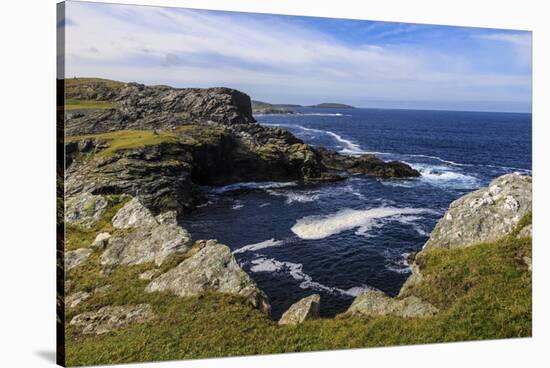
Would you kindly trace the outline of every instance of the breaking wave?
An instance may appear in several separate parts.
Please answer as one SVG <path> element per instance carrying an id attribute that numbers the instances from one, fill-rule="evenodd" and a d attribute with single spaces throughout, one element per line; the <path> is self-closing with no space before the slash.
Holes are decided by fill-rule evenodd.
<path id="1" fill-rule="evenodd" d="M 303 272 L 303 266 L 302 264 L 277 260 L 272 258 L 261 257 L 251 260 L 252 265 L 250 269 L 251 272 L 287 272 L 291 277 L 300 282 L 299 287 L 303 289 L 311 289 L 355 297 L 363 292 L 374 289 L 366 285 L 344 289 L 324 285 L 313 280 L 311 276 Z"/>
<path id="2" fill-rule="evenodd" d="M 345 209 L 333 214 L 324 216 L 307 216 L 298 220 L 291 230 L 294 234 L 303 239 L 322 239 L 348 230 L 357 229 L 356 234 L 362 235 L 366 235 L 371 228 L 376 225 L 380 219 L 400 215 L 428 213 L 433 213 L 433 210 L 421 208 L 403 208 L 384 207 L 364 210 Z"/>
<path id="3" fill-rule="evenodd" d="M 242 253 L 264 249 L 270 247 L 279 246 L 283 244 L 284 242 L 280 240 L 276 240 L 273 238 L 270 239 L 262 242 L 247 245 L 237 249 L 232 252 L 235 254 Z"/>

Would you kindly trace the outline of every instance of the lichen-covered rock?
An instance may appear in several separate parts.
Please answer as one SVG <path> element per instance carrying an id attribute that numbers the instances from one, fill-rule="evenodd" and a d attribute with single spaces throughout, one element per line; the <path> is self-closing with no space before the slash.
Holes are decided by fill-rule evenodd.
<path id="1" fill-rule="evenodd" d="M 167 211 L 160 214 L 155 217 L 156 221 L 160 224 L 177 224 L 177 212 L 175 211 Z"/>
<path id="2" fill-rule="evenodd" d="M 97 311 L 87 312 L 77 315 L 71 320 L 70 325 L 80 329 L 85 334 L 92 334 L 99 335 L 137 323 L 142 323 L 150 320 L 155 317 L 151 306 L 147 304 L 138 304 L 140 305 L 118 306 L 107 306 L 103 307 Z"/>
<path id="3" fill-rule="evenodd" d="M 91 245 L 92 248 L 96 248 L 103 249 L 107 246 L 108 242 L 108 241 L 111 237 L 111 234 L 107 232 L 103 232 L 98 234 L 94 240 Z"/>
<path id="4" fill-rule="evenodd" d="M 532 237 L 532 224 L 531 224 L 522 228 L 519 232 L 517 236 L 518 239 Z"/>
<path id="5" fill-rule="evenodd" d="M 433 230 L 429 239 L 425 245 L 424 250 L 435 248 L 450 248 L 470 246 L 482 242 L 493 241 L 510 234 L 515 228 L 523 217 L 532 209 L 532 182 L 531 177 L 514 173 L 495 178 L 487 187 L 468 194 L 453 202 L 446 213 Z"/>
<path id="6" fill-rule="evenodd" d="M 414 317 L 426 317 L 431 316 L 437 313 L 438 309 L 434 306 L 416 297 L 412 296 L 401 299 L 390 298 L 383 292 L 375 290 L 370 290 L 356 297 L 352 304 L 346 312 L 353 314 L 359 314 L 367 316 L 378 316 L 391 315 L 409 318 Z"/>
<path id="7" fill-rule="evenodd" d="M 153 279 L 160 271 L 161 270 L 154 268 L 156 269 L 151 269 L 144 272 L 139 275 L 139 279 L 142 280 L 147 280 L 149 281 Z"/>
<path id="8" fill-rule="evenodd" d="M 303 322 L 307 319 L 315 319 L 319 317 L 320 303 L 320 294 L 314 294 L 300 300 L 292 305 L 282 316 L 278 322 L 279 325 L 295 325 Z"/>
<path id="9" fill-rule="evenodd" d="M 102 195 L 95 195 L 85 192 L 74 196 L 66 198 L 65 205 L 65 222 L 69 224 L 81 226 L 85 228 L 89 228 L 98 222 L 105 212 L 108 206 L 108 202 Z"/>
<path id="10" fill-rule="evenodd" d="M 65 300 L 65 307 L 71 309 L 69 308 L 74 308 L 83 302 L 90 298 L 91 294 L 87 292 L 82 291 L 78 291 L 80 292 L 77 292 L 67 296 Z"/>
<path id="11" fill-rule="evenodd" d="M 115 228 L 125 229 L 143 226 L 154 226 L 158 224 L 155 218 L 147 208 L 140 202 L 138 198 L 133 198 L 120 209 L 115 215 L 112 220 L 112 223 Z"/>
<path id="12" fill-rule="evenodd" d="M 183 261 L 179 265 L 156 278 L 146 286 L 146 292 L 167 291 L 183 297 L 196 295 L 210 291 L 233 294 L 244 296 L 253 306 L 269 314 L 270 308 L 266 295 L 258 288 L 253 280 L 240 268 L 228 247 L 213 240 L 197 242 L 200 249 L 191 257 Z"/>
<path id="13" fill-rule="evenodd" d="M 65 252 L 64 257 L 65 271 L 70 270 L 86 262 L 88 258 L 92 252 L 91 249 L 85 248 L 81 248 L 76 250 Z"/>
<path id="14" fill-rule="evenodd" d="M 178 225 L 168 224 L 160 224 L 153 226 L 143 226 L 132 229 L 127 234 L 115 235 L 109 239 L 109 244 L 103 253 L 100 258 L 102 266 L 112 267 L 122 265 L 135 265 L 154 261 L 157 266 L 162 264 L 167 257 L 174 253 L 187 251 L 191 243 L 191 236 L 187 231 Z"/>

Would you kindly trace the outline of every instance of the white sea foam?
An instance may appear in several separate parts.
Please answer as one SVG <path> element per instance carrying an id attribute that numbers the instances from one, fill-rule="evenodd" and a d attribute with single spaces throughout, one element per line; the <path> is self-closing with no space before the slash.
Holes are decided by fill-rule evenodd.
<path id="1" fill-rule="evenodd" d="M 274 240 L 276 239 L 272 238 L 271 239 L 261 242 L 247 245 L 237 249 L 232 252 L 235 254 L 249 252 L 267 248 L 270 247 L 279 246 L 283 244 L 283 241 L 279 240 Z"/>
<path id="2" fill-rule="evenodd" d="M 211 188 L 210 192 L 218 194 L 240 190 L 249 189 L 261 189 L 280 188 L 296 186 L 298 184 L 295 182 L 243 182 L 241 183 L 237 183 L 224 186 Z"/>
<path id="3" fill-rule="evenodd" d="M 244 207 L 244 205 L 240 203 L 238 203 L 234 205 L 231 208 L 231 209 L 236 210 L 238 210 Z"/>
<path id="4" fill-rule="evenodd" d="M 370 229 L 377 224 L 378 220 L 383 218 L 406 214 L 416 214 L 433 212 L 433 210 L 421 208 L 404 208 L 382 207 L 373 209 L 361 210 L 345 209 L 333 214 L 325 216 L 309 216 L 299 219 L 291 229 L 297 236 L 303 239 L 321 239 L 349 230 L 358 228 L 357 233 L 363 235 L 367 234 Z"/>
<path id="5" fill-rule="evenodd" d="M 421 173 L 420 181 L 431 185 L 463 189 L 473 189 L 479 187 L 481 183 L 479 179 L 473 176 L 461 173 L 453 170 L 446 166 L 411 163 L 407 163 Z"/>
<path id="6" fill-rule="evenodd" d="M 250 269 L 251 272 L 276 272 L 287 271 L 291 277 L 300 282 L 299 287 L 303 289 L 311 289 L 325 291 L 331 293 L 337 293 L 352 296 L 356 296 L 367 290 L 373 289 L 365 285 L 358 287 L 353 287 L 347 290 L 335 287 L 329 287 L 313 280 L 311 276 L 303 272 L 303 265 L 298 263 L 288 262 L 283 262 L 270 258 L 260 257 L 251 261 L 252 265 Z"/>
<path id="7" fill-rule="evenodd" d="M 259 207 L 261 208 L 271 205 L 271 203 L 267 202 L 265 203 L 263 203 L 258 206 Z"/>
<path id="8" fill-rule="evenodd" d="M 320 191 L 305 191 L 301 192 L 285 190 L 284 191 L 274 190 L 267 190 L 266 192 L 272 195 L 277 196 L 282 196 L 287 198 L 285 202 L 287 204 L 291 204 L 295 202 L 301 203 L 312 202 L 318 200 L 320 196 Z"/>

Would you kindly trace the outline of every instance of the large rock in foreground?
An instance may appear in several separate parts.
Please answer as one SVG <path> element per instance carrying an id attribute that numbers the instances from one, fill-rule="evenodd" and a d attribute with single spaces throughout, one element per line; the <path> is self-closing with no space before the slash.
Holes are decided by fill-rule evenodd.
<path id="1" fill-rule="evenodd" d="M 197 253 L 182 262 L 177 266 L 153 280 L 146 288 L 146 292 L 167 291 L 182 297 L 196 295 L 210 291 L 240 295 L 245 297 L 252 305 L 269 314 L 270 308 L 266 295 L 258 288 L 253 280 L 240 268 L 228 247 L 213 240 L 199 242 L 198 247 L 200 248 Z"/>
<path id="2" fill-rule="evenodd" d="M 137 323 L 142 323 L 152 319 L 154 315 L 151 305 L 145 304 L 138 304 L 140 305 L 120 306 L 107 306 L 103 307 L 97 311 L 87 312 L 77 315 L 71 320 L 70 325 L 77 327 L 85 334 L 94 334 L 99 335 Z"/>
<path id="3" fill-rule="evenodd" d="M 168 214 L 164 213 L 155 218 L 151 213 L 136 197 L 123 206 L 112 219 L 113 227 L 129 230 L 125 233 L 108 237 L 106 249 L 101 256 L 101 266 L 135 265 L 154 261 L 157 266 L 162 264 L 167 257 L 174 253 L 187 251 L 191 243 L 191 235 L 174 221 L 168 219 Z"/>
<path id="4" fill-rule="evenodd" d="M 486 187 L 466 195 L 453 202 L 444 216 L 437 224 L 430 237 L 423 249 L 465 247 L 476 243 L 493 241 L 510 234 L 516 227 L 521 219 L 532 209 L 532 178 L 515 173 L 505 175 L 495 179 Z"/>
<path id="5" fill-rule="evenodd" d="M 367 316 L 380 316 L 391 315 L 408 318 L 415 317 L 426 317 L 431 316 L 437 313 L 438 309 L 430 303 L 423 301 L 419 298 L 412 296 L 401 299 L 396 299 L 388 297 L 385 293 L 376 290 L 372 290 L 359 295 L 346 312 L 353 314 L 359 314 Z"/>
<path id="6" fill-rule="evenodd" d="M 287 311 L 283 314 L 278 323 L 280 325 L 295 325 L 303 322 L 307 319 L 315 319 L 319 317 L 320 303 L 320 294 L 314 294 L 300 300 L 292 305 Z"/>

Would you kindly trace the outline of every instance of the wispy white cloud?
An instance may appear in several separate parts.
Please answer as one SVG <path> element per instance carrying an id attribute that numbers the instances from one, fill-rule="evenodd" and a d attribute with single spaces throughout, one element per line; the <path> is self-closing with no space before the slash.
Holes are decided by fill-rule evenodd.
<path id="1" fill-rule="evenodd" d="M 279 102 L 311 103 L 329 99 L 341 101 L 344 97 L 350 102 L 360 105 L 362 100 L 373 99 L 402 100 L 412 97 L 425 100 L 470 100 L 474 98 L 490 100 L 530 99 L 530 78 L 516 73 L 480 72 L 472 68 L 472 61 L 459 55 L 415 45 L 397 45 L 377 44 L 369 39 L 353 44 L 343 42 L 335 36 L 294 21 L 292 17 L 254 17 L 241 14 L 218 13 L 164 8 L 74 3 L 70 2 L 66 6 L 69 15 L 77 24 L 66 31 L 67 76 L 98 76 L 116 79 L 199 87 L 223 85 L 243 89 L 254 97 Z M 526 45 L 525 35 L 493 33 L 482 38 L 488 42 L 505 42 L 518 50 Z M 422 27 L 417 25 L 397 25 L 394 30 L 384 30 L 373 39 L 406 33 L 409 26 Z"/>

